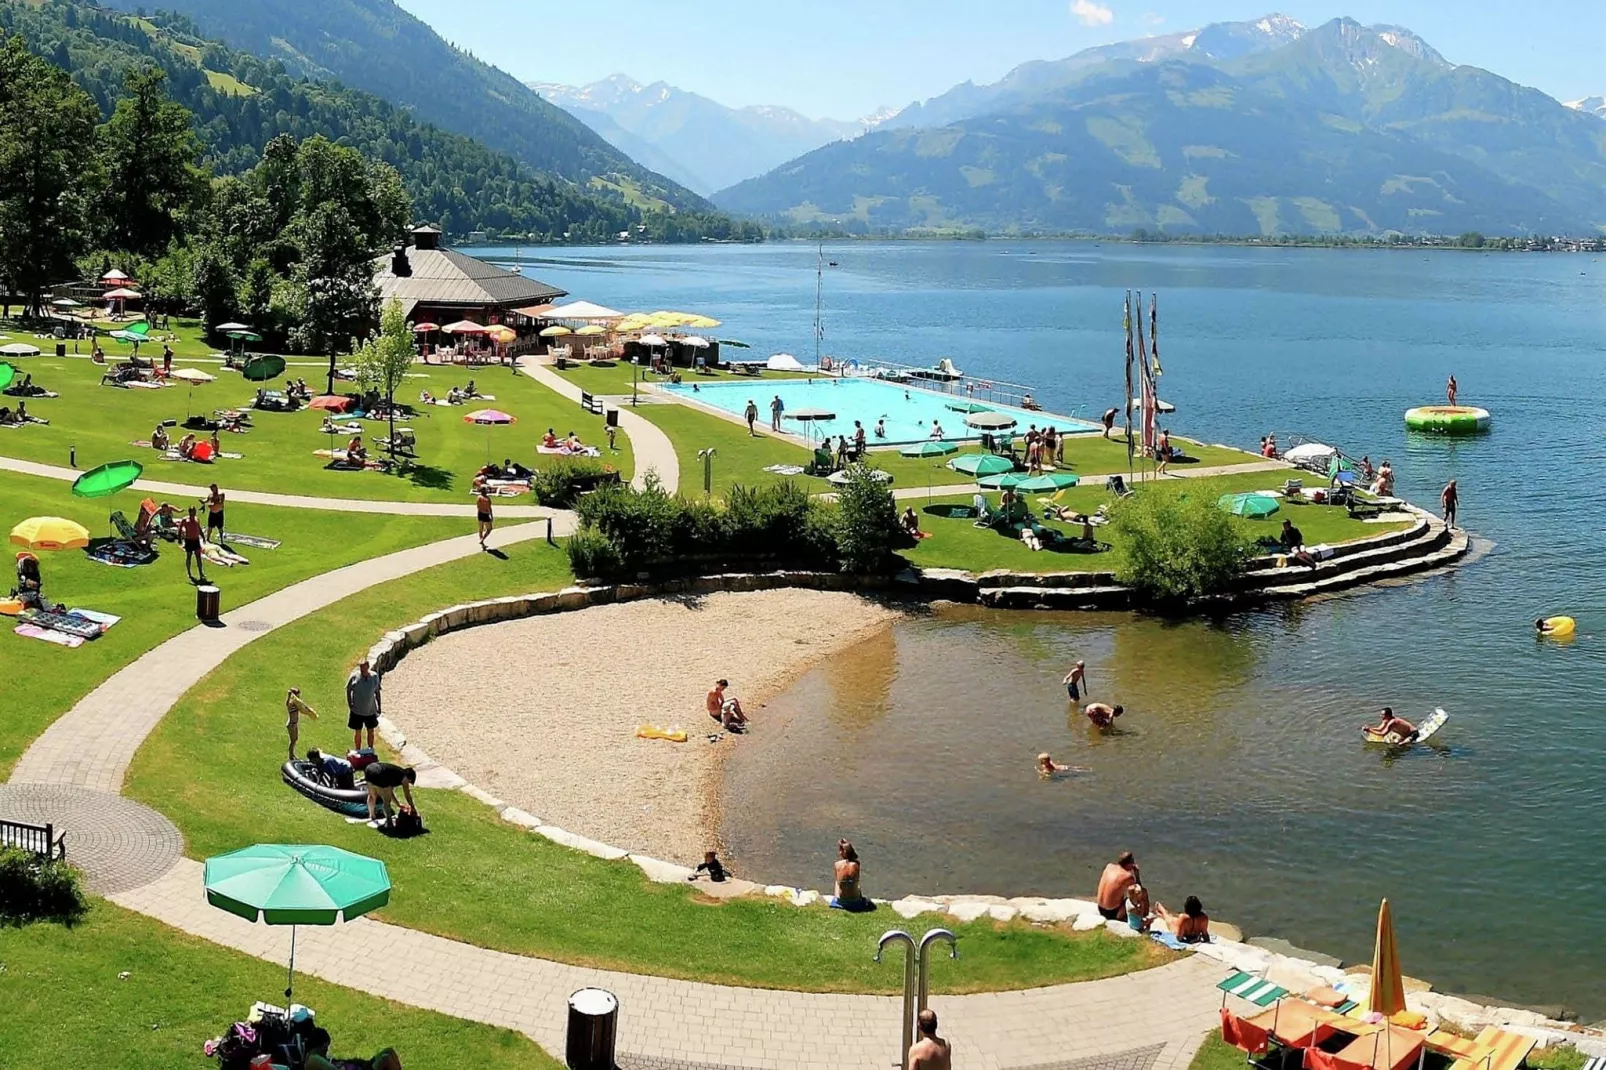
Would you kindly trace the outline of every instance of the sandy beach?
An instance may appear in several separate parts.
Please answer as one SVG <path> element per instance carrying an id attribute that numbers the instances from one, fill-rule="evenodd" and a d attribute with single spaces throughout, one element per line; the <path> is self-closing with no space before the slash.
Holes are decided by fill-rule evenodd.
<path id="1" fill-rule="evenodd" d="M 887 604 L 847 593 L 781 590 L 639 601 L 480 627 L 442 637 L 411 653 L 385 680 L 385 711 L 418 745 L 472 783 L 554 825 L 624 848 L 679 862 L 696 862 L 715 837 L 712 811 L 721 756 L 746 742 L 742 736 L 706 737 L 719 730 L 703 711 L 705 692 L 723 676 L 754 722 L 749 735 L 762 735 L 766 726 L 762 704 L 817 662 L 893 624 L 901 613 Z M 635 727 L 643 722 L 685 728 L 691 739 L 685 744 L 635 738 Z"/>

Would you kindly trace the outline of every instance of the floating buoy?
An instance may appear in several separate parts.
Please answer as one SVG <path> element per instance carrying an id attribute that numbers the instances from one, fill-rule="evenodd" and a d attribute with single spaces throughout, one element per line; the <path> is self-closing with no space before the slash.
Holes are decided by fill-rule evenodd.
<path id="1" fill-rule="evenodd" d="M 1486 432 L 1490 424 L 1490 413 L 1483 408 L 1467 406 L 1433 405 L 1413 408 L 1405 412 L 1405 424 L 1409 430 L 1452 435 L 1465 435 Z"/>
<path id="2" fill-rule="evenodd" d="M 1569 637 L 1573 635 L 1576 629 L 1576 622 L 1574 618 L 1566 616 L 1555 616 L 1542 619 L 1539 623 L 1537 630 L 1540 635 L 1551 637 Z"/>

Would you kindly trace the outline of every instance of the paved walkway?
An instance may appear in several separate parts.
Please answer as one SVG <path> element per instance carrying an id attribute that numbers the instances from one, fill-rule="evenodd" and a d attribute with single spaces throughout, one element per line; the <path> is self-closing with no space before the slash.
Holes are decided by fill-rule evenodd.
<path id="1" fill-rule="evenodd" d="M 644 489 L 646 473 L 656 472 L 661 488 L 672 495 L 679 490 L 679 461 L 673 443 L 658 427 L 624 406 L 618 406 L 620 428 L 630 440 L 635 460 L 635 474 L 631 484 L 638 489 Z M 556 393 L 578 404 L 582 391 L 580 387 L 559 375 L 546 364 L 527 357 L 520 360 L 519 365 L 522 371 Z"/>
<path id="2" fill-rule="evenodd" d="M 724 1067 L 884 1070 L 895 1063 L 902 1002 L 896 998 L 816 994 L 724 987 L 577 967 L 492 951 L 365 918 L 346 925 L 298 930 L 297 970 L 389 999 L 520 1031 L 561 1056 L 567 996 L 581 987 L 601 986 L 620 998 L 619 1049 L 656 1060 Z M 1216 1017 L 1221 964 L 1191 957 L 1161 968 L 1097 982 L 987 995 L 933 997 L 932 1004 L 956 1050 L 958 1066 L 996 1070 L 1131 1053 L 1135 1049 L 1163 1047 L 1148 1065 L 1155 1070 L 1183 1070 Z M 205 904 L 201 863 L 185 859 L 154 884 L 112 896 L 114 902 L 206 939 L 279 963 L 287 958 L 289 933 L 244 921 Z M 407 963 L 406 970 L 375 973 L 365 964 L 375 960 Z M 888 962 L 889 977 L 900 968 Z"/>
<path id="3" fill-rule="evenodd" d="M 358 513 L 422 516 L 473 517 L 476 510 L 472 502 L 460 504 L 428 502 L 375 501 L 253 491 L 223 486 L 230 500 L 236 502 L 279 507 Z M 80 470 L 7 457 L 0 457 L 0 470 L 71 482 L 84 473 Z M 570 534 L 574 521 L 572 513 L 536 506 L 503 504 L 499 500 L 494 508 L 499 519 L 533 519 L 553 517 L 561 524 L 570 525 L 557 534 Z M 199 498 L 208 494 L 208 487 L 142 479 L 133 484 L 133 489 L 157 496 Z"/>

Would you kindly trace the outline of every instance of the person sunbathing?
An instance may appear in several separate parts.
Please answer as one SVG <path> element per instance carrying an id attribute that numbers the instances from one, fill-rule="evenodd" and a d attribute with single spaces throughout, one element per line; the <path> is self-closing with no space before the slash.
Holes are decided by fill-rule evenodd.
<path id="1" fill-rule="evenodd" d="M 564 444 L 564 448 L 574 453 L 580 453 L 585 451 L 587 447 L 583 443 L 574 431 L 570 430 Z"/>
<path id="2" fill-rule="evenodd" d="M 162 425 L 158 424 L 154 429 L 152 433 L 151 442 L 153 449 L 164 452 L 169 448 L 170 440 L 166 428 Z"/>
<path id="3" fill-rule="evenodd" d="M 749 722 L 738 698 L 730 697 L 725 699 L 721 706 L 720 718 L 723 725 L 728 731 L 740 731 Z"/>
<path id="4" fill-rule="evenodd" d="M 505 459 L 503 465 L 504 478 L 513 481 L 527 481 L 533 478 L 533 470 L 509 459 Z"/>
<path id="5" fill-rule="evenodd" d="M 542 438 L 542 448 L 547 449 L 555 449 L 558 445 L 558 441 L 553 430 L 550 426 Z"/>
<path id="6" fill-rule="evenodd" d="M 427 390 L 420 390 L 419 400 L 421 404 L 430 405 L 435 404 L 436 398 Z"/>
<path id="7" fill-rule="evenodd" d="M 196 441 L 196 436 L 192 433 L 187 433 L 180 441 L 178 447 L 178 451 L 182 459 L 188 460 L 192 458 Z"/>
<path id="8" fill-rule="evenodd" d="M 1209 942 L 1209 918 L 1202 908 L 1202 904 L 1197 896 L 1190 895 L 1186 898 L 1182 914 L 1171 915 L 1162 904 L 1155 904 L 1155 914 L 1165 927 L 1170 930 L 1179 942 L 1189 944 Z"/>
<path id="9" fill-rule="evenodd" d="M 474 380 L 470 379 L 465 387 L 462 391 L 462 396 L 469 399 L 481 397 L 476 388 Z"/>
<path id="10" fill-rule="evenodd" d="M 905 532 L 912 537 L 919 537 L 920 533 L 918 517 L 910 506 L 905 511 L 901 518 L 901 524 Z"/>
<path id="11" fill-rule="evenodd" d="M 454 405 L 461 404 L 464 399 L 464 395 L 458 387 L 452 386 L 449 390 L 447 397 L 448 403 Z"/>
<path id="12" fill-rule="evenodd" d="M 349 441 L 346 448 L 346 461 L 351 464 L 364 465 L 367 461 L 367 451 L 363 444 L 362 435 L 355 435 Z"/>

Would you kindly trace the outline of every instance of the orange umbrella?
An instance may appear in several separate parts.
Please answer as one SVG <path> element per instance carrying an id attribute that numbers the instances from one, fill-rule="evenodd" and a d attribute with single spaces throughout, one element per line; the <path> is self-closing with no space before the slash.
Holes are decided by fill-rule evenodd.
<path id="1" fill-rule="evenodd" d="M 1384 898 L 1381 903 L 1378 918 L 1370 989 L 1367 1006 L 1368 1010 L 1387 1017 L 1407 1009 L 1393 922 L 1388 900 Z"/>

